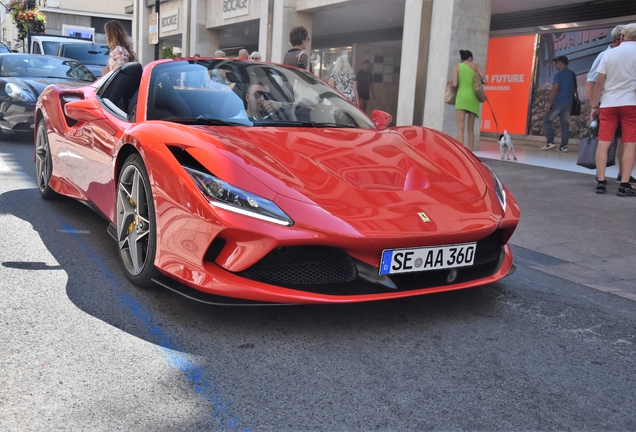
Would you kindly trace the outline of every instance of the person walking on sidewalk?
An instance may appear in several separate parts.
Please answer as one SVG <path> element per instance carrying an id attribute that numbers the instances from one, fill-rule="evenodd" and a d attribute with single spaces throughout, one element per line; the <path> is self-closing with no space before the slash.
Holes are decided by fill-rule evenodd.
<path id="1" fill-rule="evenodd" d="M 559 56 L 553 60 L 556 68 L 558 72 L 554 75 L 552 88 L 548 100 L 548 112 L 543 121 L 544 129 L 546 134 L 547 144 L 540 149 L 547 150 L 556 147 L 555 140 L 555 134 L 551 124 L 558 116 L 561 124 L 561 143 L 558 150 L 565 153 L 568 152 L 569 128 L 570 115 L 572 107 L 572 101 L 575 90 L 576 81 L 574 72 L 568 69 L 569 59 L 565 56 Z"/>
<path id="2" fill-rule="evenodd" d="M 629 184 L 636 157 L 636 23 L 625 25 L 621 33 L 622 41 L 620 45 L 606 53 L 601 60 L 598 69 L 598 77 L 591 100 L 592 108 L 589 119 L 594 119 L 598 114 L 600 119 L 599 132 L 599 140 L 596 155 L 597 179 L 596 193 L 603 194 L 606 190 L 605 172 L 607 164 L 607 155 L 609 147 L 619 124 L 622 126 L 622 136 L 624 149 L 621 167 L 621 182 L 617 193 L 619 197 L 636 196 L 636 189 Z M 603 90 L 603 100 L 599 105 L 601 90 Z"/>
<path id="3" fill-rule="evenodd" d="M 483 84 L 487 84 L 487 79 L 478 63 L 473 62 L 473 56 L 471 52 L 467 50 L 459 50 L 461 62 L 453 68 L 453 81 L 452 85 L 457 88 L 457 93 L 455 105 L 456 112 L 457 134 L 457 140 L 464 145 L 464 129 L 467 128 L 468 142 L 466 146 L 469 151 L 473 152 L 474 144 L 474 129 L 475 119 L 479 116 L 480 104 L 474 89 L 474 79 L 476 74 Z"/>

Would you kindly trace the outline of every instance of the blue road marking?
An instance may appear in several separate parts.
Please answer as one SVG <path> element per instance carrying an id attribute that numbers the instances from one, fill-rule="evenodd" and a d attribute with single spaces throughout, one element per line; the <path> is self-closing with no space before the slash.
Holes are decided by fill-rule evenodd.
<path id="1" fill-rule="evenodd" d="M 197 393 L 209 402 L 212 408 L 211 414 L 214 421 L 227 430 L 250 430 L 241 428 L 241 420 L 230 412 L 229 408 L 232 403 L 206 371 L 204 367 L 200 365 L 195 357 L 184 353 L 184 349 L 176 342 L 172 336 L 164 332 L 159 325 L 155 323 L 152 317 L 137 300 L 123 289 L 116 275 L 112 273 L 95 252 L 83 243 L 72 226 L 65 224 L 62 227 L 63 232 L 71 233 L 82 250 L 87 253 L 90 259 L 98 268 L 100 272 L 108 282 L 113 290 L 118 294 L 122 306 L 138 320 L 152 337 L 154 343 L 161 347 L 162 355 L 171 368 L 179 370 Z"/>

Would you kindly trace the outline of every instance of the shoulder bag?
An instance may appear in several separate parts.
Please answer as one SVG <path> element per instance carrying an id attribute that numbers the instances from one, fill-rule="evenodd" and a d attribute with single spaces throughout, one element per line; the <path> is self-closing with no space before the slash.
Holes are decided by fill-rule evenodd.
<path id="1" fill-rule="evenodd" d="M 594 136 L 591 131 L 585 137 L 580 139 L 576 165 L 591 169 L 596 169 L 596 158 L 595 160 L 598 144 L 598 138 Z M 616 159 L 616 153 L 618 141 L 615 137 L 608 149 L 607 167 L 614 166 Z"/>
<path id="2" fill-rule="evenodd" d="M 569 113 L 573 116 L 577 116 L 581 115 L 581 102 L 578 96 L 578 92 L 576 74 L 572 71 L 571 71 L 574 77 L 574 92 L 572 98 L 572 104 L 571 113 Z"/>
<path id="3" fill-rule="evenodd" d="M 482 81 L 481 75 L 475 70 L 474 77 L 474 89 L 476 96 L 480 103 L 483 103 L 486 99 L 486 97 Z"/>
<path id="4" fill-rule="evenodd" d="M 444 98 L 444 102 L 448 104 L 454 105 L 456 100 L 457 91 L 457 87 L 453 87 L 453 83 L 452 81 L 448 81 L 446 85 L 445 93 Z"/>

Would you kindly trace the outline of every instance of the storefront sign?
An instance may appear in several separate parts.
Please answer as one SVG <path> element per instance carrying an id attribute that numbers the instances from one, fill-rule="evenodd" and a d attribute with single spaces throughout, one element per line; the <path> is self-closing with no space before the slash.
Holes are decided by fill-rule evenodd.
<path id="1" fill-rule="evenodd" d="M 532 78 L 536 41 L 536 35 L 525 35 L 508 37 L 494 38 L 489 39 L 488 54 L 485 70 L 489 81 L 485 86 L 485 93 L 497 119 L 496 123 L 487 103 L 482 105 L 481 132 L 497 132 L 501 134 L 505 129 L 510 134 L 526 134 L 529 103 L 532 86 Z"/>
<path id="2" fill-rule="evenodd" d="M 161 36 L 168 32 L 179 31 L 179 9 L 172 9 L 174 10 L 161 11 L 161 19 L 160 26 Z"/>
<path id="3" fill-rule="evenodd" d="M 151 45 L 156 45 L 158 42 L 158 14 L 156 13 L 151 13 L 149 16 L 149 34 L 148 32 L 149 42 L 147 42 Z"/>
<path id="4" fill-rule="evenodd" d="M 233 18 L 236 17 L 246 15 L 249 13 L 249 0 L 222 0 L 223 4 L 223 19 Z"/>

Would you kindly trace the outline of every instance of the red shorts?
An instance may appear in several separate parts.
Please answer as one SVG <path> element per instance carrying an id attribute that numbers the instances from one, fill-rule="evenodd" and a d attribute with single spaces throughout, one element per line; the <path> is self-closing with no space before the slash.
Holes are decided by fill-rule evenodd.
<path id="1" fill-rule="evenodd" d="M 619 107 L 609 107 L 600 109 L 600 120 L 598 137 L 599 141 L 612 141 L 614 137 L 617 128 L 620 124 L 622 128 L 622 138 L 623 142 L 636 142 L 636 106 L 621 106 Z"/>

